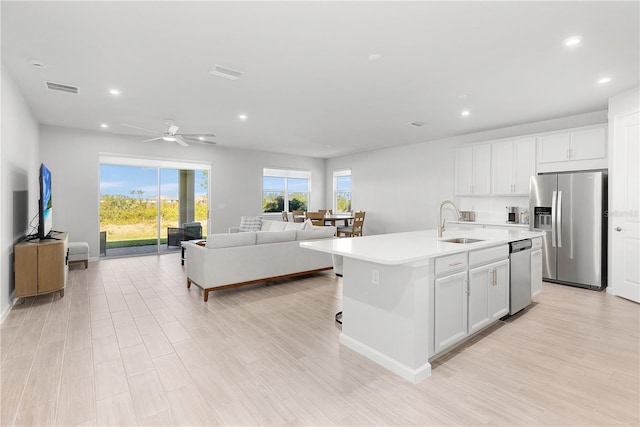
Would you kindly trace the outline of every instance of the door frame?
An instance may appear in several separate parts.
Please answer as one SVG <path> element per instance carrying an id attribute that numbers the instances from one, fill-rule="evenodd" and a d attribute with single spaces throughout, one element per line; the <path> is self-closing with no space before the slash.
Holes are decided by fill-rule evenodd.
<path id="1" fill-rule="evenodd" d="M 627 206 L 620 206 L 616 189 L 620 189 L 619 182 L 624 182 L 626 169 L 621 169 L 616 163 L 621 148 L 617 142 L 621 139 L 619 134 L 621 121 L 635 114 L 640 113 L 640 86 L 609 99 L 609 111 L 608 115 L 609 123 L 609 181 L 610 185 L 608 210 L 611 214 L 608 223 L 609 230 L 608 237 L 608 262 L 609 266 L 608 271 L 609 278 L 607 292 L 616 295 L 627 297 L 620 285 L 624 272 L 619 271 L 619 266 L 624 264 L 623 260 L 626 255 L 620 251 L 620 246 L 615 242 L 623 236 L 616 230 L 620 223 L 614 213 L 624 211 Z"/>

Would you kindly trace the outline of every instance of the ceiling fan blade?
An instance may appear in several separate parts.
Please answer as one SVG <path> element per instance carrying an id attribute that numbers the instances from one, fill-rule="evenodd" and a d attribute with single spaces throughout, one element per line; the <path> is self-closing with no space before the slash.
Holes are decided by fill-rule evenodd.
<path id="1" fill-rule="evenodd" d="M 175 125 L 171 124 L 168 130 L 168 133 L 171 135 L 173 135 L 178 131 L 179 127 Z"/>
<path id="2" fill-rule="evenodd" d="M 187 147 L 190 145 L 184 141 L 181 137 L 176 136 L 175 142 L 183 147 Z"/>
<path id="3" fill-rule="evenodd" d="M 142 142 L 150 142 L 162 139 L 162 137 L 156 137 L 154 138 L 145 140 Z"/>
<path id="4" fill-rule="evenodd" d="M 123 126 L 127 127 L 144 131 L 150 133 L 156 134 L 160 134 L 161 132 L 140 127 L 123 123 L 120 125 Z"/>
<path id="5" fill-rule="evenodd" d="M 199 138 L 185 137 L 183 139 L 192 143 L 207 145 L 216 145 L 216 142 L 214 141 L 209 140 L 205 139 L 201 140 Z"/>
<path id="6" fill-rule="evenodd" d="M 209 138 L 213 138 L 217 136 L 214 134 L 208 133 L 210 134 L 206 134 L 202 133 L 204 134 L 178 134 L 181 136 L 187 138 L 194 138 L 196 139 L 200 137 Z"/>

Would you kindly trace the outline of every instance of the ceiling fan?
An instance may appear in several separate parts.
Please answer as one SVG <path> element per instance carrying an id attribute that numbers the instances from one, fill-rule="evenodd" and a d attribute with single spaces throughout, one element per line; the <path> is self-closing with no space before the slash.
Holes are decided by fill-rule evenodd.
<path id="1" fill-rule="evenodd" d="M 210 139 L 215 137 L 215 134 L 189 134 L 177 133 L 179 128 L 179 127 L 174 124 L 172 120 L 166 120 L 165 123 L 169 127 L 165 132 L 160 132 L 128 124 L 123 123 L 120 125 L 127 127 L 143 131 L 158 136 L 142 141 L 145 142 L 150 142 L 160 140 L 171 142 L 175 142 L 184 147 L 190 146 L 187 142 L 209 145 L 214 145 L 217 143 Z"/>

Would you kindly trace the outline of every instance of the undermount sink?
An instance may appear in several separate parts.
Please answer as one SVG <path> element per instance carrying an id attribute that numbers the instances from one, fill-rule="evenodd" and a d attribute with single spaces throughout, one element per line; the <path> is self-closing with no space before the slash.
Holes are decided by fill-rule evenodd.
<path id="1" fill-rule="evenodd" d="M 480 242 L 485 241 L 480 239 L 466 238 L 453 238 L 451 239 L 441 239 L 442 242 L 453 243 L 466 244 Z"/>

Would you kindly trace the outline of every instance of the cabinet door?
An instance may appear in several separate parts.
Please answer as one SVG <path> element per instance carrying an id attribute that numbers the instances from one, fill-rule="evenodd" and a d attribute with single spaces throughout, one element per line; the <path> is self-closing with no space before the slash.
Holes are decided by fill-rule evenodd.
<path id="1" fill-rule="evenodd" d="M 532 297 L 537 296 L 541 292 L 542 288 L 542 250 L 538 249 L 531 252 L 531 281 Z"/>
<path id="2" fill-rule="evenodd" d="M 490 288 L 490 302 L 489 306 L 490 320 L 493 321 L 497 320 L 509 313 L 509 260 L 505 260 L 492 264 L 491 268 L 493 273 L 493 279 Z"/>
<path id="3" fill-rule="evenodd" d="M 568 158 L 570 148 L 571 136 L 569 132 L 540 136 L 538 139 L 538 163 L 546 163 L 566 161 Z"/>
<path id="4" fill-rule="evenodd" d="M 456 150 L 455 161 L 455 193 L 459 196 L 470 195 L 472 187 L 473 153 L 472 147 L 464 147 Z"/>
<path id="5" fill-rule="evenodd" d="M 535 138 L 525 138 L 514 141 L 513 180 L 513 195 L 529 195 L 529 183 L 530 177 L 536 175 L 536 151 Z"/>
<path id="6" fill-rule="evenodd" d="M 466 271 L 435 279 L 434 286 L 434 334 L 435 344 L 434 349 L 436 353 L 456 343 L 467 336 L 467 311 L 468 307 L 467 290 L 467 271 Z"/>
<path id="7" fill-rule="evenodd" d="M 597 128 L 571 132 L 570 160 L 602 159 L 606 157 L 606 135 L 605 128 Z"/>
<path id="8" fill-rule="evenodd" d="M 14 252 L 15 262 L 14 260 L 15 280 L 15 297 L 35 295 L 37 293 L 38 269 L 38 247 L 34 244 L 20 244 L 15 246 Z"/>
<path id="9" fill-rule="evenodd" d="M 491 144 L 473 145 L 473 160 L 472 183 L 472 195 L 490 195 L 491 191 Z"/>
<path id="10" fill-rule="evenodd" d="M 63 288 L 65 283 L 65 259 L 64 242 L 62 241 L 56 243 L 39 245 L 38 248 L 38 293 L 40 293 L 57 290 Z"/>
<path id="11" fill-rule="evenodd" d="M 497 195 L 511 195 L 513 192 L 513 185 L 514 165 L 513 161 L 514 155 L 514 146 L 513 141 L 506 141 L 492 144 L 491 162 L 492 176 L 491 175 L 492 194 Z"/>
<path id="12" fill-rule="evenodd" d="M 493 279 L 493 269 L 490 265 L 476 268 L 469 270 L 469 276 L 468 327 L 469 334 L 473 334 L 490 323 L 491 317 L 489 310 L 490 290 Z"/>

